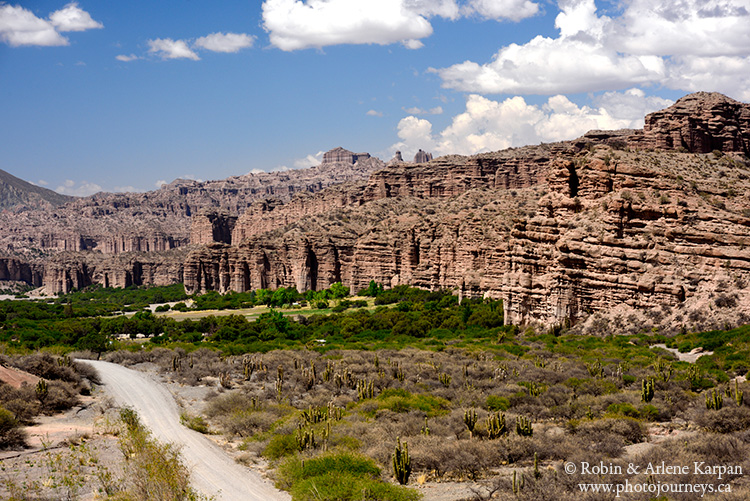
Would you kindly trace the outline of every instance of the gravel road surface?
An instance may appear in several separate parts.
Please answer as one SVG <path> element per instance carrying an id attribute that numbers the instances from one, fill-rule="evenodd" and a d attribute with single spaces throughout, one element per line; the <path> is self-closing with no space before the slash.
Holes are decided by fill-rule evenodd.
<path id="1" fill-rule="evenodd" d="M 153 379 L 147 374 L 107 362 L 99 361 L 79 360 L 95 367 L 99 373 L 105 390 L 115 401 L 118 405 L 131 407 L 137 412 L 143 424 L 149 428 L 155 438 L 179 446 L 184 461 L 191 471 L 191 482 L 196 490 L 217 500 L 236 501 L 287 501 L 291 499 L 287 493 L 277 490 L 257 473 L 236 463 L 219 447 L 204 436 L 181 425 L 179 419 L 180 412 L 176 402 L 166 386 Z"/>

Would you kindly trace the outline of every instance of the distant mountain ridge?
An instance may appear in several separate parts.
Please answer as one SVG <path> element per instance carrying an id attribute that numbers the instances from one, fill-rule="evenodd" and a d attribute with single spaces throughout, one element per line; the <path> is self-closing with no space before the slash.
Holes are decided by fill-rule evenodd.
<path id="1" fill-rule="evenodd" d="M 30 183 L 12 175 L 4 170 L 0 169 L 0 208 L 3 209 L 16 207 L 20 205 L 27 205 L 36 204 L 40 201 L 44 201 L 55 207 L 58 207 L 75 199 L 75 197 L 60 194 L 56 192 Z"/>

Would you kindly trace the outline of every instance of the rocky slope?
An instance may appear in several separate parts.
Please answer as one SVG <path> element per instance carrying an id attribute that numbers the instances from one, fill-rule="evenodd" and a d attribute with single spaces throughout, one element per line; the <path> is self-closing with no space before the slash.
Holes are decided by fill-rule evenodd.
<path id="1" fill-rule="evenodd" d="M 41 205 L 45 207 L 56 207 L 71 201 L 73 197 L 59 194 L 51 190 L 34 185 L 16 177 L 3 170 L 0 170 L 0 209 L 5 209 L 23 206 L 32 207 Z"/>
<path id="2" fill-rule="evenodd" d="M 720 322 L 750 321 L 750 290 L 750 161 L 747 156 L 750 133 L 750 107 L 717 94 L 699 93 L 685 97 L 667 109 L 648 116 L 644 131 L 595 131 L 575 141 L 521 148 L 469 157 L 443 157 L 416 166 L 394 163 L 372 175 L 366 183 L 354 183 L 280 203 L 265 202 L 239 217 L 229 238 L 194 249 L 184 264 L 184 280 L 188 290 L 246 290 L 259 287 L 295 286 L 300 290 L 323 288 L 338 280 L 357 291 L 372 279 L 391 285 L 406 283 L 431 288 L 455 288 L 461 295 L 502 297 L 509 323 L 573 324 L 585 319 L 596 328 L 599 311 L 609 314 L 605 321 L 620 322 L 634 311 L 648 312 L 639 325 L 663 324 L 700 326 Z"/>
<path id="3" fill-rule="evenodd" d="M 366 154 L 359 154 L 361 160 L 353 163 L 344 161 L 327 162 L 312 168 L 282 172 L 251 174 L 215 181 L 200 182 L 180 179 L 157 190 L 145 193 L 102 193 L 70 201 L 56 208 L 22 204 L 0 214 L 0 253 L 25 260 L 51 255 L 63 251 L 97 251 L 107 254 L 162 251 L 184 246 L 190 243 L 192 215 L 209 209 L 222 211 L 235 215 L 240 214 L 255 201 L 270 197 L 286 201 L 297 193 L 316 192 L 329 186 L 354 179 L 366 179 L 369 174 L 384 165 L 381 161 Z M 72 197 L 63 197 L 63 202 Z"/>
<path id="4" fill-rule="evenodd" d="M 363 179 L 384 165 L 380 160 L 365 153 L 345 155 L 346 150 L 338 148 L 331 151 L 336 153 L 319 166 L 284 172 L 251 174 L 215 181 L 177 180 L 155 191 L 144 193 L 101 193 L 88 197 L 75 199 L 36 187 L 0 171 L 0 201 L 6 201 L 8 206 L 0 215 L 0 280 L 21 280 L 37 286 L 45 284 L 49 292 L 65 291 L 91 283 L 108 283 L 116 285 L 141 283 L 140 274 L 131 270 L 130 261 L 141 262 L 148 268 L 153 258 L 143 259 L 147 255 L 162 253 L 173 258 L 182 254 L 167 251 L 185 247 L 191 243 L 210 242 L 229 234 L 229 230 L 212 227 L 212 213 L 223 213 L 222 222 L 238 216 L 256 201 L 271 197 L 281 202 L 287 201 L 297 194 L 317 192 L 329 186 L 352 180 Z M 207 225 L 202 230 L 199 224 L 190 225 L 195 215 L 203 216 Z M 165 268 L 165 274 L 182 268 L 180 259 Z M 181 280 L 181 272 L 169 275 L 172 282 Z M 12 192 L 15 197 L 1 197 L 5 191 Z M 122 260 L 114 257 L 121 254 L 127 254 Z M 100 254 L 114 256 L 109 260 Z M 148 273 L 142 277 L 148 283 Z M 158 261 L 167 264 L 161 256 Z"/>

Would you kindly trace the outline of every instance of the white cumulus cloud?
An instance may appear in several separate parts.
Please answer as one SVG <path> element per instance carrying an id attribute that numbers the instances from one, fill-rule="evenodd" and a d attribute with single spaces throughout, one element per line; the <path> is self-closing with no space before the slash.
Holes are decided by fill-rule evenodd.
<path id="1" fill-rule="evenodd" d="M 149 50 L 148 52 L 157 55 L 163 59 L 184 59 L 199 60 L 200 58 L 193 50 L 192 51 L 185 40 L 175 40 L 168 38 L 163 39 L 158 39 L 148 40 Z"/>
<path id="2" fill-rule="evenodd" d="M 470 0 L 467 5 L 463 8 L 463 12 L 468 15 L 475 14 L 488 19 L 520 21 L 521 20 L 536 15 L 539 11 L 539 5 L 529 0 Z"/>
<path id="3" fill-rule="evenodd" d="M 68 40 L 57 32 L 55 28 L 48 20 L 40 19 L 30 11 L 19 6 L 0 5 L 0 39 L 12 47 L 33 45 L 40 46 L 61 46 L 68 45 Z"/>
<path id="4" fill-rule="evenodd" d="M 94 20 L 89 13 L 81 9 L 76 2 L 71 2 L 61 9 L 50 14 L 50 22 L 55 26 L 57 30 L 62 32 L 77 31 L 84 31 L 90 29 L 99 29 L 103 28 L 103 24 Z"/>
<path id="5" fill-rule="evenodd" d="M 129 54 L 131 55 L 118 55 L 116 56 L 116 60 L 124 62 L 128 62 L 133 61 L 139 59 L 139 57 L 134 54 Z"/>
<path id="6" fill-rule="evenodd" d="M 299 169 L 302 168 L 306 168 L 316 166 L 321 164 L 324 153 L 323 151 L 319 151 L 315 154 L 308 154 L 305 158 L 294 160 L 294 167 Z"/>
<path id="7" fill-rule="evenodd" d="M 85 197 L 103 191 L 100 185 L 83 180 L 79 183 L 69 179 L 64 181 L 62 185 L 59 186 L 53 190 L 61 194 Z"/>
<path id="8" fill-rule="evenodd" d="M 595 0 L 558 0 L 559 13 L 554 23 L 560 34 L 556 37 L 538 36 L 522 44 L 510 44 L 500 48 L 490 62 L 465 61 L 445 68 L 433 69 L 442 79 L 445 87 L 468 92 L 507 94 L 554 94 L 619 90 L 637 86 L 664 85 L 669 88 L 683 90 L 715 90 L 743 99 L 750 91 L 747 73 L 750 49 L 750 0 L 629 0 L 621 4 L 622 10 L 612 17 L 600 14 Z"/>
<path id="9" fill-rule="evenodd" d="M 83 10 L 75 2 L 67 5 L 62 9 L 52 12 L 48 19 L 39 18 L 32 12 L 24 7 L 0 4 L 0 40 L 13 47 L 24 46 L 64 46 L 69 44 L 68 39 L 60 34 L 60 32 L 80 31 L 91 29 L 103 28 L 102 24 L 92 19 L 89 13 Z"/>
<path id="10" fill-rule="evenodd" d="M 262 7 L 263 27 L 268 33 L 272 45 L 284 51 L 323 47 L 340 44 L 386 44 L 400 43 L 409 49 L 418 49 L 424 46 L 421 40 L 430 36 L 434 31 L 429 20 L 434 17 L 456 20 L 462 16 L 477 16 L 488 19 L 505 19 L 517 21 L 538 13 L 538 4 L 529 0 L 310 0 L 264 0 Z"/>
<path id="11" fill-rule="evenodd" d="M 412 115 L 438 115 L 443 113 L 443 107 L 439 106 L 429 109 L 425 109 L 414 106 L 415 107 L 405 108 L 403 110 Z"/>
<path id="12" fill-rule="evenodd" d="M 391 147 L 392 151 L 401 150 L 405 158 L 412 155 L 420 148 L 438 155 L 457 153 L 467 155 L 525 145 L 573 139 L 593 129 L 640 128 L 645 114 L 667 106 L 672 103 L 658 98 L 648 97 L 640 89 L 631 89 L 625 92 L 610 92 L 599 97 L 595 106 L 579 106 L 562 95 L 551 96 L 542 106 L 528 104 L 523 97 L 518 96 L 498 101 L 475 94 L 467 96 L 465 111 L 453 117 L 451 124 L 438 133 L 433 133 L 431 121 L 413 116 L 404 117 L 398 124 L 399 141 Z"/>
<path id="13" fill-rule="evenodd" d="M 250 35 L 238 33 L 223 33 L 217 32 L 197 39 L 193 46 L 215 52 L 234 53 L 242 49 L 252 47 L 255 41 L 255 37 Z"/>

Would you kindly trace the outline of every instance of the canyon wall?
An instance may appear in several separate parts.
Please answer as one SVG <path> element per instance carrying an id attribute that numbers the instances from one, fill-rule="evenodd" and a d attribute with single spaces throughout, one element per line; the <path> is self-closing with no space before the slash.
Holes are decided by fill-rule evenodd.
<path id="1" fill-rule="evenodd" d="M 685 97 L 670 108 L 648 116 L 644 131 L 593 132 L 575 141 L 520 148 L 468 157 L 450 156 L 415 165 L 395 163 L 371 175 L 367 183 L 357 183 L 280 203 L 267 203 L 239 217 L 230 244 L 214 243 L 192 251 L 184 264 L 185 285 L 189 291 L 292 287 L 302 290 L 323 288 L 338 280 L 357 291 L 373 280 L 389 285 L 410 284 L 428 288 L 454 288 L 461 295 L 503 298 L 508 323 L 573 323 L 594 313 L 621 307 L 644 311 L 659 308 L 697 308 L 716 297 L 746 298 L 750 281 L 750 166 L 745 152 L 748 106 L 718 95 L 704 93 Z M 684 138 L 699 138 L 704 130 L 717 137 L 690 142 Z"/>

